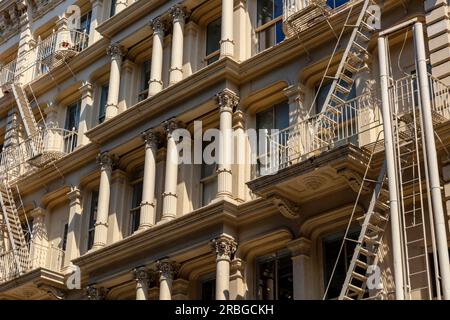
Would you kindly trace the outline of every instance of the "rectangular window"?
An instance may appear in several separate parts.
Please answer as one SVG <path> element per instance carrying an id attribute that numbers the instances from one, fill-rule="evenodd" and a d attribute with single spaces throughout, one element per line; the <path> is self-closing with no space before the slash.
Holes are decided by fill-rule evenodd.
<path id="1" fill-rule="evenodd" d="M 110 17 L 114 16 L 116 11 L 116 0 L 111 0 L 110 9 Z"/>
<path id="2" fill-rule="evenodd" d="M 146 61 L 142 64 L 141 69 L 141 77 L 140 90 L 138 98 L 139 102 L 145 100 L 148 96 L 148 92 L 150 77 L 151 61 Z"/>
<path id="3" fill-rule="evenodd" d="M 221 29 L 221 17 L 207 24 L 206 35 L 206 55 L 205 60 L 208 65 L 218 60 L 220 55 L 220 51 Z"/>
<path id="4" fill-rule="evenodd" d="M 99 124 L 103 123 L 105 119 L 106 108 L 108 95 L 109 89 L 109 84 L 106 84 L 101 87 L 100 96 L 99 113 L 98 120 Z"/>
<path id="5" fill-rule="evenodd" d="M 63 232 L 62 245 L 61 247 L 64 252 L 66 249 L 67 244 L 68 230 L 68 224 L 67 222 L 64 226 Z"/>
<path id="6" fill-rule="evenodd" d="M 216 172 L 217 168 L 217 163 L 207 164 L 203 162 L 201 166 L 201 181 L 200 179 L 201 187 L 201 198 L 202 206 L 206 206 L 216 197 L 218 185 L 217 184 L 217 176 Z M 206 142 L 203 147 L 204 150 L 207 145 L 213 142 Z M 215 157 L 215 149 L 210 156 Z"/>
<path id="7" fill-rule="evenodd" d="M 338 297 L 340 293 L 352 258 L 354 251 L 356 242 L 350 241 L 345 241 L 342 253 L 337 261 L 336 268 L 332 277 L 326 299 L 334 299 Z M 323 247 L 324 287 L 327 287 L 333 272 L 334 265 L 335 265 L 342 242 L 344 234 L 342 232 L 334 235 L 324 238 L 322 243 Z M 351 230 L 348 235 L 347 239 L 357 240 L 361 230 Z M 360 271 L 364 274 L 366 272 Z"/>
<path id="8" fill-rule="evenodd" d="M 275 45 L 284 40 L 285 36 L 282 29 L 282 24 L 283 0 L 257 0 L 257 25 L 256 32 L 258 40 L 258 52 L 260 52 Z"/>
<path id="9" fill-rule="evenodd" d="M 66 116 L 64 138 L 64 153 L 70 153 L 75 149 L 77 145 L 77 132 L 79 127 L 80 115 L 80 110 L 81 102 L 77 101 L 76 103 L 72 104 L 67 107 Z"/>
<path id="10" fill-rule="evenodd" d="M 95 229 L 95 225 L 97 216 L 98 204 L 98 193 L 97 191 L 93 191 L 91 195 L 91 200 L 90 211 L 88 229 L 88 233 L 87 250 L 89 250 L 92 248 L 94 241 Z"/>
<path id="11" fill-rule="evenodd" d="M 138 230 L 140 222 L 140 211 L 142 199 L 142 193 L 143 183 L 144 182 L 140 181 L 134 184 L 133 185 L 133 190 L 131 207 L 130 214 L 130 234 L 132 234 L 136 231 Z"/>
<path id="12" fill-rule="evenodd" d="M 91 20 L 92 12 L 90 11 L 80 17 L 80 25 L 78 29 L 76 30 L 77 32 L 72 33 L 73 43 L 75 50 L 80 51 L 84 49 L 88 46 L 88 37 L 90 32 Z"/>
<path id="13" fill-rule="evenodd" d="M 216 279 L 215 278 L 211 279 L 203 280 L 201 283 L 201 295 L 202 301 L 211 301 L 215 300 L 215 299 Z"/>
<path id="14" fill-rule="evenodd" d="M 257 259 L 257 295 L 259 300 L 293 300 L 293 281 L 292 260 L 289 253 L 280 252 L 267 257 L 262 257 Z"/>

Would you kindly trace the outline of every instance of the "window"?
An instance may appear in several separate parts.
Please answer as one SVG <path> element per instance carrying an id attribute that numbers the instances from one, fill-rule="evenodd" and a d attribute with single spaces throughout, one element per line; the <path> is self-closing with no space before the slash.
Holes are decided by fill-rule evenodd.
<path id="1" fill-rule="evenodd" d="M 73 38 L 73 43 L 76 50 L 80 51 L 87 47 L 88 43 L 88 36 L 90 32 L 91 20 L 91 18 L 92 12 L 90 11 L 80 17 L 80 25 L 76 33 L 73 34 L 74 40 Z"/>
<path id="2" fill-rule="evenodd" d="M 92 247 L 94 242 L 95 228 L 96 219 L 97 215 L 98 203 L 98 193 L 97 191 L 93 191 L 91 195 L 91 202 L 89 220 L 88 229 L 88 233 L 87 250 L 90 250 Z"/>
<path id="3" fill-rule="evenodd" d="M 78 30 L 78 31 L 82 32 L 87 33 L 89 34 L 91 22 L 91 18 L 92 12 L 90 11 L 80 17 L 80 26 Z"/>
<path id="4" fill-rule="evenodd" d="M 276 130 L 281 131 L 289 126 L 289 106 L 287 102 L 282 102 L 256 114 L 257 145 L 258 162 L 257 169 L 257 174 L 260 175 L 265 170 L 270 170 L 272 165 L 270 162 L 273 157 L 268 154 L 270 150 L 264 141 L 260 141 L 260 139 L 265 137 L 261 135 L 260 130 L 267 130 L 267 135 L 274 134 Z M 279 144 L 286 145 L 286 139 L 280 139 Z M 285 157 L 284 153 L 280 153 L 277 157 Z M 283 133 L 281 132 L 279 137 L 283 137 Z M 264 157 L 264 161 L 260 161 L 263 159 Z M 280 161 L 284 159 L 279 159 Z"/>
<path id="5" fill-rule="evenodd" d="M 206 35 L 206 55 L 205 60 L 208 65 L 218 60 L 220 55 L 220 51 L 221 29 L 221 17 L 207 24 Z"/>
<path id="6" fill-rule="evenodd" d="M 140 212 L 142 197 L 142 192 L 143 184 L 142 180 L 138 182 L 133 184 L 133 190 L 131 207 L 130 214 L 130 234 L 132 234 L 136 231 L 138 230 L 140 222 Z"/>
<path id="7" fill-rule="evenodd" d="M 216 171 L 217 167 L 216 163 L 208 164 L 203 162 L 201 166 L 201 177 L 200 181 L 201 185 L 201 200 L 202 206 L 206 206 L 216 197 L 218 185 L 217 184 L 217 176 Z M 212 142 L 213 141 L 204 143 L 203 149 Z M 210 156 L 215 157 L 215 149 Z"/>
<path id="8" fill-rule="evenodd" d="M 284 40 L 285 36 L 282 29 L 282 20 L 283 0 L 257 0 L 257 25 L 256 32 L 258 40 L 258 52 L 260 52 L 275 45 L 283 40 Z"/>
<path id="9" fill-rule="evenodd" d="M 342 253 L 339 258 L 336 268 L 327 293 L 327 299 L 333 299 L 338 297 L 340 293 L 353 255 L 356 242 L 350 241 L 345 241 L 344 247 Z M 344 234 L 342 232 L 323 239 L 323 256 L 324 278 L 324 287 L 326 288 L 331 277 L 342 242 Z M 348 235 L 348 239 L 358 240 L 360 230 L 351 230 Z M 364 275 L 366 271 L 359 271 Z"/>
<path id="10" fill-rule="evenodd" d="M 33 222 L 31 221 L 27 221 L 29 222 L 25 222 L 21 223 L 21 226 L 24 234 L 25 240 L 25 241 L 28 245 L 30 243 L 33 229 Z"/>
<path id="11" fill-rule="evenodd" d="M 109 16 L 111 17 L 115 15 L 116 11 L 116 2 L 118 1 L 114 0 L 111 0 L 110 10 L 110 14 Z"/>
<path id="12" fill-rule="evenodd" d="M 280 252 L 267 257 L 257 258 L 257 295 L 259 300 L 293 300 L 293 273 L 292 260 L 290 254 L 286 252 Z"/>
<path id="13" fill-rule="evenodd" d="M 64 133 L 64 152 L 69 153 L 73 151 L 77 145 L 77 133 L 79 125 L 80 115 L 80 108 L 81 102 L 77 100 L 77 102 L 67 107 L 65 127 L 66 131 Z"/>
<path id="14" fill-rule="evenodd" d="M 215 278 L 210 278 L 203 280 L 201 283 L 201 297 L 202 301 L 211 301 L 215 300 L 216 280 Z"/>
<path id="15" fill-rule="evenodd" d="M 100 98 L 99 111 L 98 120 L 99 124 L 103 123 L 105 119 L 106 109 L 108 94 L 109 90 L 109 86 L 110 85 L 106 84 L 102 86 L 100 92 Z"/>
<path id="16" fill-rule="evenodd" d="M 315 102 L 316 112 L 316 113 L 320 113 L 324 104 L 331 87 L 332 81 L 324 83 L 321 87 L 319 87 L 320 83 L 318 85 L 315 89 L 316 94 L 317 92 L 317 97 Z M 350 92 L 346 98 L 344 99 L 348 101 L 353 99 L 356 98 L 356 86 L 353 86 Z"/>
<path id="17" fill-rule="evenodd" d="M 150 77 L 151 62 L 150 61 L 146 61 L 142 64 L 141 69 L 141 75 L 140 92 L 138 97 L 138 101 L 142 101 L 146 99 L 148 96 L 148 92 Z"/>
<path id="18" fill-rule="evenodd" d="M 67 244 L 68 230 L 68 224 L 67 222 L 64 226 L 63 232 L 62 245 L 61 247 L 64 252 L 66 249 Z"/>
<path id="19" fill-rule="evenodd" d="M 350 1 L 348 0 L 327 0 L 327 5 L 332 8 L 336 8 Z"/>

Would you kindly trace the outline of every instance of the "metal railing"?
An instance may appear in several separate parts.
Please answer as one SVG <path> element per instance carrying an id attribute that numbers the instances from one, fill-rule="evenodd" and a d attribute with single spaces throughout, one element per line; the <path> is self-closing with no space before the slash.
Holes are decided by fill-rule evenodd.
<path id="1" fill-rule="evenodd" d="M 55 31 L 48 37 L 42 40 L 38 39 L 36 47 L 23 54 L 15 60 L 0 68 L 0 86 L 7 85 L 20 80 L 23 75 L 30 70 L 32 72 L 30 81 L 47 72 L 51 69 L 59 65 L 65 59 L 73 56 L 85 49 L 88 45 L 88 41 L 89 37 L 87 32 L 76 30 L 61 30 Z"/>
<path id="2" fill-rule="evenodd" d="M 369 92 L 336 107 L 336 115 L 327 115 L 319 114 L 302 121 L 282 130 L 268 132 L 263 138 L 263 143 L 258 155 L 256 175 L 271 174 L 305 159 L 322 151 L 337 147 L 346 143 L 350 143 L 360 147 L 368 146 L 375 142 L 378 132 L 382 130 L 382 117 L 379 105 L 379 99 L 374 92 Z M 418 98 L 417 81 L 415 75 L 411 75 L 392 82 L 390 89 L 391 104 L 399 114 L 411 113 L 418 106 Z M 430 94 L 434 116 L 441 122 L 450 120 L 450 88 L 439 80 L 429 75 Z"/>
<path id="3" fill-rule="evenodd" d="M 61 249 L 52 245 L 46 246 L 32 242 L 24 246 L 0 254 L 0 284 L 14 279 L 28 272 L 39 268 L 43 268 L 57 272 L 61 272 L 64 260 L 64 251 Z"/>
<path id="4" fill-rule="evenodd" d="M 9 179 L 17 177 L 25 173 L 31 168 L 28 161 L 41 155 L 51 154 L 59 158 L 73 152 L 77 146 L 78 134 L 75 129 L 69 130 L 58 128 L 46 128 L 44 129 L 40 129 L 38 133 L 26 139 L 17 145 L 13 145 L 6 148 L 0 154 L 0 178 Z"/>

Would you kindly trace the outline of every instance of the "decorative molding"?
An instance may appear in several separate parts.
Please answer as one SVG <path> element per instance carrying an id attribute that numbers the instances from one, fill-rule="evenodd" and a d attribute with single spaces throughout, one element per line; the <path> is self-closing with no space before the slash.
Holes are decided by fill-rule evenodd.
<path id="1" fill-rule="evenodd" d="M 54 297 L 58 300 L 63 300 L 65 297 L 65 293 L 61 290 L 50 285 L 43 284 L 39 284 L 37 287 L 41 290 Z"/>
<path id="2" fill-rule="evenodd" d="M 108 152 L 101 152 L 103 153 L 99 153 L 96 160 L 97 160 L 97 163 L 101 166 L 101 170 L 105 170 L 112 171 L 113 167 L 116 163 L 117 161 L 114 155 L 112 155 Z"/>
<path id="3" fill-rule="evenodd" d="M 119 59 L 126 55 L 126 50 L 123 46 L 118 43 L 112 43 L 108 46 L 107 51 L 107 55 L 111 56 L 114 59 Z"/>
<path id="4" fill-rule="evenodd" d="M 293 240 L 287 244 L 287 248 L 291 251 L 293 257 L 301 255 L 311 256 L 311 249 L 312 243 L 310 239 L 304 237 L 300 237 L 300 238 Z"/>
<path id="5" fill-rule="evenodd" d="M 347 183 L 354 192 L 359 193 L 360 191 L 361 185 L 363 181 L 363 177 L 357 172 L 353 170 L 348 168 L 345 168 L 337 171 L 338 174 L 345 178 Z M 361 191 L 362 194 L 366 194 L 370 193 L 372 189 L 369 183 L 366 182 L 363 186 L 363 187 Z"/>
<path id="6" fill-rule="evenodd" d="M 234 109 L 238 106 L 239 102 L 239 98 L 237 94 L 232 91 L 228 89 L 225 89 L 217 94 L 216 95 L 216 99 L 221 112 L 233 112 Z"/>
<path id="7" fill-rule="evenodd" d="M 141 266 L 134 269 L 132 270 L 134 279 L 138 282 L 143 282 L 147 284 L 147 286 L 152 279 L 152 275 L 149 270 L 148 271 L 145 267 Z"/>
<path id="8" fill-rule="evenodd" d="M 170 119 L 165 121 L 162 123 L 162 126 L 168 137 L 171 137 L 173 131 L 179 128 L 180 128 L 180 124 L 174 119 Z"/>
<path id="9" fill-rule="evenodd" d="M 169 14 L 171 18 L 172 18 L 174 23 L 179 22 L 184 22 L 184 21 L 188 16 L 189 14 L 186 8 L 179 5 L 175 5 L 169 9 Z"/>
<path id="10" fill-rule="evenodd" d="M 156 132 L 154 130 L 150 129 L 142 133 L 141 136 L 145 143 L 145 148 L 157 149 L 161 141 L 161 139 L 160 135 Z"/>
<path id="11" fill-rule="evenodd" d="M 233 237 L 226 235 L 222 235 L 211 241 L 211 247 L 213 251 L 216 255 L 216 259 L 219 260 L 231 260 L 231 256 L 236 252 L 237 248 L 237 243 L 234 239 Z"/>
<path id="12" fill-rule="evenodd" d="M 300 208 L 297 204 L 290 200 L 280 195 L 273 195 L 268 198 L 277 208 L 283 216 L 289 219 L 295 219 L 300 217 Z"/>
<path id="13" fill-rule="evenodd" d="M 180 264 L 177 263 L 173 261 L 167 260 L 156 261 L 156 269 L 158 273 L 159 273 L 161 277 L 173 279 L 178 273 L 180 269 Z"/>
<path id="14" fill-rule="evenodd" d="M 154 34 L 157 34 L 164 35 L 166 29 L 166 25 L 165 24 L 160 17 L 156 17 L 158 18 L 155 18 L 149 22 L 149 25 L 152 29 Z"/>

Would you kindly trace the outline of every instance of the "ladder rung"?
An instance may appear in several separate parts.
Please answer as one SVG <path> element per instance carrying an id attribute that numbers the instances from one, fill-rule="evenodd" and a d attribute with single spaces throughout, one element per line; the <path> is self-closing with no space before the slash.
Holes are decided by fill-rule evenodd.
<path id="1" fill-rule="evenodd" d="M 368 267 L 367 263 L 364 262 L 360 260 L 356 259 L 355 264 L 360 267 L 366 269 L 368 269 Z"/>
<path id="2" fill-rule="evenodd" d="M 337 103 L 338 104 L 344 104 L 345 102 L 345 100 L 339 97 L 335 94 L 331 94 L 330 100 L 331 100 Z"/>
<path id="3" fill-rule="evenodd" d="M 364 39 L 366 41 L 370 41 L 370 38 L 360 31 L 358 30 L 356 34 L 357 34 L 358 37 Z"/>
<path id="4" fill-rule="evenodd" d="M 421 255 L 414 256 L 412 257 L 408 257 L 408 261 L 420 258 L 425 257 L 425 254 L 421 254 Z"/>
<path id="5" fill-rule="evenodd" d="M 381 228 L 370 223 L 367 225 L 367 229 L 368 228 L 373 231 L 379 232 L 383 232 L 384 230 Z"/>
<path id="6" fill-rule="evenodd" d="M 411 226 L 406 226 L 405 229 L 409 229 L 407 230 L 419 227 L 423 225 L 423 223 L 418 223 L 416 224 L 415 224 Z"/>
<path id="7" fill-rule="evenodd" d="M 365 293 L 365 290 L 352 284 L 348 284 L 348 289 L 354 292 L 362 294 Z"/>
<path id="8" fill-rule="evenodd" d="M 368 278 L 364 275 L 358 273 L 354 271 L 353 270 L 352 275 L 354 278 L 364 282 L 367 281 Z"/>
<path id="9" fill-rule="evenodd" d="M 424 238 L 419 238 L 421 239 L 418 239 L 407 242 L 407 245 L 415 243 L 422 242 L 424 241 Z"/>
<path id="10" fill-rule="evenodd" d="M 412 273 L 409 274 L 410 278 L 412 276 L 415 276 L 421 274 L 427 273 L 427 270 L 422 270 L 424 271 L 419 271 Z M 426 288 L 428 288 L 427 286 Z"/>
<path id="11" fill-rule="evenodd" d="M 376 254 L 370 251 L 365 248 L 360 247 L 362 248 L 360 248 L 360 253 L 367 257 L 370 257 L 375 255 Z"/>

